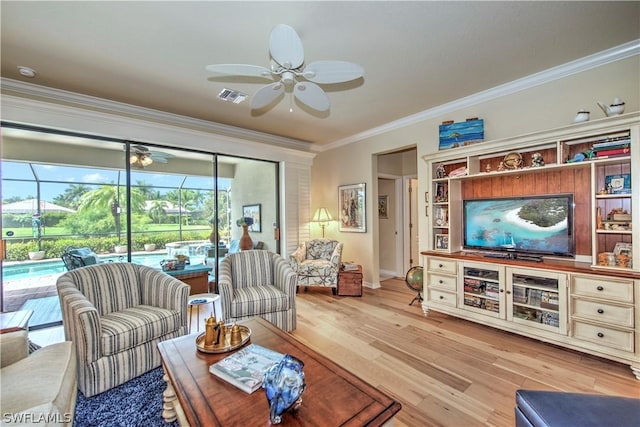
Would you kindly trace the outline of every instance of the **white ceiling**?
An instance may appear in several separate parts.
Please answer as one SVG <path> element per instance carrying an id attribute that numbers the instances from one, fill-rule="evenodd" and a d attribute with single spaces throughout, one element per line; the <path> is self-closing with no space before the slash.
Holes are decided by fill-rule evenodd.
<path id="1" fill-rule="evenodd" d="M 1 77 L 8 78 L 305 141 L 319 146 L 344 139 L 396 120 L 640 38 L 640 2 L 435 2 L 361 1 L 269 2 L 175 1 L 109 2 L 1 1 Z M 306 61 L 329 59 L 356 62 L 365 68 L 365 78 L 351 83 L 324 86 L 332 103 L 329 113 L 320 116 L 295 103 L 291 114 L 289 97 L 261 115 L 253 114 L 247 101 L 237 105 L 215 98 L 222 88 L 232 88 L 253 95 L 264 83 L 228 77 L 215 77 L 204 69 L 207 64 L 240 63 L 269 66 L 268 41 L 271 29 L 280 22 L 292 26 L 302 39 Z M 37 70 L 37 76 L 31 80 L 17 74 L 19 64 Z"/>

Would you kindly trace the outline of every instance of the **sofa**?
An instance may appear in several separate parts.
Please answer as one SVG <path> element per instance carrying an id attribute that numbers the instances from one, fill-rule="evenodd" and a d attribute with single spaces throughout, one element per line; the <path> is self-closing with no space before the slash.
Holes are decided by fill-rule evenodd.
<path id="1" fill-rule="evenodd" d="M 76 353 L 73 342 L 67 341 L 46 346 L 30 354 L 27 330 L 21 330 L 0 335 L 0 404 L 2 415 L 2 425 L 30 425 L 69 426 L 73 424 L 77 393 Z"/>
<path id="2" fill-rule="evenodd" d="M 77 355 L 78 369 L 78 388 L 87 397 L 101 393 L 159 366 L 161 361 L 157 346 L 159 342 L 184 335 L 188 332 L 187 303 L 190 287 L 179 280 L 151 267 L 125 262 L 111 262 L 81 267 L 65 273 L 58 278 L 57 285 L 64 326 L 65 338 L 74 342 Z"/>
<path id="3" fill-rule="evenodd" d="M 301 243 L 298 247 L 289 257 L 288 261 L 295 272 L 297 276 L 297 286 L 320 286 L 332 288 L 332 291 L 335 295 L 338 282 L 338 275 L 341 263 L 343 244 L 337 241 L 323 238 L 324 239 L 316 239 Z"/>
<path id="4" fill-rule="evenodd" d="M 605 395 L 532 390 L 516 390 L 515 427 L 601 427 L 605 426 L 620 427 L 636 427 L 640 425 L 640 399 Z"/>

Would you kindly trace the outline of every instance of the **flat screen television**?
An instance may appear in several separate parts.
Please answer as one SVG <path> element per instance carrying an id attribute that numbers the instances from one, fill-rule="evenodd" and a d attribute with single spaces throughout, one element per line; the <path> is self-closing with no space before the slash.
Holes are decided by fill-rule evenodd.
<path id="1" fill-rule="evenodd" d="M 510 252 L 519 254 L 548 255 L 567 257 L 575 256 L 575 243 L 573 225 L 573 194 L 551 195 L 465 200 L 463 202 L 464 249 Z"/>

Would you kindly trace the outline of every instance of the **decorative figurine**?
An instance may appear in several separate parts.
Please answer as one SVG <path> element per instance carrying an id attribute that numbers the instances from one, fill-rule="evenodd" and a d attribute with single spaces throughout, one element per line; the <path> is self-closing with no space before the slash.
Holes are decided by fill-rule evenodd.
<path id="1" fill-rule="evenodd" d="M 443 164 L 439 164 L 437 167 L 435 174 L 436 174 L 436 178 L 440 179 L 441 178 L 446 178 L 447 175 L 444 167 Z"/>
<path id="2" fill-rule="evenodd" d="M 542 156 L 540 152 L 534 152 L 532 155 L 531 163 L 531 167 L 540 167 L 545 165 L 545 163 Z"/>
<path id="3" fill-rule="evenodd" d="M 502 162 L 504 166 L 505 169 L 511 169 L 509 170 L 521 168 L 523 162 L 521 154 L 516 152 L 513 152 L 506 154 Z"/>
<path id="4" fill-rule="evenodd" d="M 216 320 L 214 316 L 212 316 L 205 320 L 205 334 L 204 347 L 212 347 L 216 341 L 215 338 Z"/>
<path id="5" fill-rule="evenodd" d="M 571 159 L 567 160 L 567 163 L 580 162 L 586 160 L 591 160 L 594 156 L 593 150 L 589 149 L 585 151 L 578 153 Z"/>
<path id="6" fill-rule="evenodd" d="M 623 113 L 625 108 L 625 102 L 624 102 L 618 98 L 615 98 L 612 104 L 608 106 L 601 102 L 597 102 L 598 105 L 603 111 L 607 117 L 618 115 Z"/>
<path id="7" fill-rule="evenodd" d="M 266 397 L 269 403 L 270 411 L 269 410 L 271 424 L 279 424 L 282 420 L 282 414 L 291 409 L 297 409 L 302 402 L 301 397 L 306 387 L 305 376 L 303 371 L 304 363 L 297 358 L 289 354 L 285 354 L 281 361 L 269 368 L 265 374 L 263 385 Z"/>
<path id="8" fill-rule="evenodd" d="M 588 121 L 590 117 L 590 112 L 583 109 L 579 110 L 575 117 L 573 121 L 574 123 L 578 123 Z"/>
<path id="9" fill-rule="evenodd" d="M 485 172 L 487 172 L 487 173 L 492 171 L 491 165 L 488 162 L 485 167 Z"/>
<path id="10" fill-rule="evenodd" d="M 505 165 L 503 161 L 501 161 L 498 166 L 498 171 L 502 171 L 506 170 L 506 169 Z"/>

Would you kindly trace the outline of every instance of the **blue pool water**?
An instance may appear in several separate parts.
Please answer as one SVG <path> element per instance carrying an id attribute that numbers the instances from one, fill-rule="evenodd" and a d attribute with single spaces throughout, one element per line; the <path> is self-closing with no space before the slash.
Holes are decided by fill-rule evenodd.
<path id="1" fill-rule="evenodd" d="M 67 271 L 61 259 L 57 260 L 53 260 L 37 263 L 28 263 L 3 266 L 3 281 L 17 280 L 47 275 L 58 274 L 63 273 Z M 142 254 L 138 255 L 132 255 L 132 262 L 153 267 L 160 267 L 160 261 L 167 258 L 167 254 Z M 119 261 L 122 257 L 112 256 L 110 257 L 101 257 L 101 261 Z M 197 259 L 191 256 L 191 262 L 195 264 L 203 262 L 203 259 Z M 126 260 L 126 256 L 122 259 Z"/>

